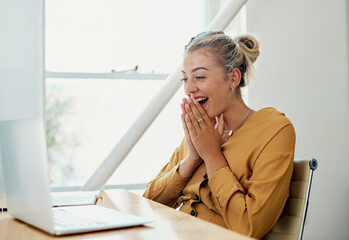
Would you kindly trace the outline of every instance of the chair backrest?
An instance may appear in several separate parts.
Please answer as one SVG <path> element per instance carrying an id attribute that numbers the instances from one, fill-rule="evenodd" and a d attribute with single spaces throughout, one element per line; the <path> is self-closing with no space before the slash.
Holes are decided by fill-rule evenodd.
<path id="1" fill-rule="evenodd" d="M 275 225 L 267 235 L 262 239 L 269 240 L 298 240 L 302 239 L 303 235 L 303 231 L 306 218 L 309 201 L 309 196 L 311 187 L 313 172 L 317 167 L 318 163 L 317 163 L 316 159 L 296 159 L 294 162 L 294 166 L 293 173 L 291 181 L 290 190 L 290 195 L 288 199 L 281 215 Z"/>

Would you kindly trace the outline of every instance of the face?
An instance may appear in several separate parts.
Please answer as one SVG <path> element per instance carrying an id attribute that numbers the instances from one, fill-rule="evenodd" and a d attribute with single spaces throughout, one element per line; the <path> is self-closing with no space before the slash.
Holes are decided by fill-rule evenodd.
<path id="1" fill-rule="evenodd" d="M 232 96 L 232 82 L 229 78 L 229 76 L 220 65 L 216 62 L 216 58 L 214 54 L 206 49 L 201 49 L 189 52 L 185 55 L 183 62 L 183 68 L 182 72 L 183 76 L 184 86 L 185 93 L 190 97 L 197 100 L 204 109 L 210 118 L 213 118 L 226 111 L 231 105 L 230 100 Z"/>

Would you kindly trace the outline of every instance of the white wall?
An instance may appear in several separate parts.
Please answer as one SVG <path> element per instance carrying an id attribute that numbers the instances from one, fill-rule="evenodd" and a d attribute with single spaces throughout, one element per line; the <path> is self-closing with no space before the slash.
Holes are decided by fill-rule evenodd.
<path id="1" fill-rule="evenodd" d="M 0 121 L 38 116 L 42 116 L 43 103 L 42 99 L 43 93 L 44 55 L 44 0 L 0 0 L 0 30 L 1 34 L 0 41 Z M 1 162 L 0 163 L 0 195 L 4 195 L 3 188 L 3 184 Z"/>
<path id="2" fill-rule="evenodd" d="M 267 106 L 274 106 L 285 113 L 294 124 L 297 136 L 296 153 L 296 158 L 314 157 L 318 160 L 319 166 L 315 173 L 311 192 L 310 205 L 303 239 L 349 239 L 349 184 L 349 120 L 348 56 L 347 21 L 348 1 L 342 0 L 287 0 L 250 0 L 247 4 L 247 31 L 257 33 L 261 43 L 261 56 L 257 61 L 258 81 L 252 81 L 249 90 L 249 102 L 252 107 L 257 109 Z"/>

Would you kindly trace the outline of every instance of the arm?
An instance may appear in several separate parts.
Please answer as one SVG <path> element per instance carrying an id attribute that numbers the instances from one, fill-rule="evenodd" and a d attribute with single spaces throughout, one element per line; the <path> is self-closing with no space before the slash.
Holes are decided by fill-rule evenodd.
<path id="1" fill-rule="evenodd" d="M 178 169 L 180 164 L 180 161 L 185 153 L 184 144 L 186 144 L 184 139 L 181 145 L 173 154 L 168 164 L 165 165 L 160 172 L 152 181 L 147 184 L 146 190 L 143 196 L 150 199 L 166 205 L 172 207 L 177 207 L 176 200 L 180 196 L 181 192 L 187 183 L 189 179 L 181 177 L 178 173 Z"/>
<path id="2" fill-rule="evenodd" d="M 200 165 L 202 161 L 195 148 L 191 140 L 187 126 L 185 120 L 186 109 L 185 109 L 184 105 L 187 104 L 187 100 L 185 98 L 181 100 L 184 102 L 181 105 L 182 112 L 181 116 L 185 138 L 182 142 L 181 146 L 176 150 L 171 158 L 170 162 L 162 169 L 155 179 L 152 180 L 147 186 L 147 188 L 143 196 L 158 202 L 162 203 L 171 207 L 176 207 L 177 205 L 176 201 L 185 186 L 195 170 Z"/>
<path id="3" fill-rule="evenodd" d="M 214 173 L 209 179 L 209 186 L 212 192 L 213 200 L 215 205 L 226 224 L 230 229 L 238 231 L 254 237 L 261 238 L 270 230 L 277 220 L 281 213 L 289 193 L 289 186 L 292 174 L 295 139 L 295 134 L 292 125 L 287 125 L 274 136 L 265 147 L 255 162 L 251 178 L 246 180 L 244 189 L 231 170 L 227 168 L 222 169 Z"/>

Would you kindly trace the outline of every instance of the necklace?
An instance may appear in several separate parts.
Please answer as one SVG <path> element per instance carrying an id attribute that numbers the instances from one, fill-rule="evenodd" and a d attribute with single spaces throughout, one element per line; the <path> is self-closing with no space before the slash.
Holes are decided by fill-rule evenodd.
<path id="1" fill-rule="evenodd" d="M 229 136 L 230 138 L 231 136 L 236 130 L 242 126 L 251 112 L 252 110 L 250 107 L 249 110 L 247 114 L 246 114 L 235 128 L 230 130 L 223 130 L 223 133 L 227 133 L 228 135 L 225 139 L 224 137 L 223 143 L 228 140 Z"/>

